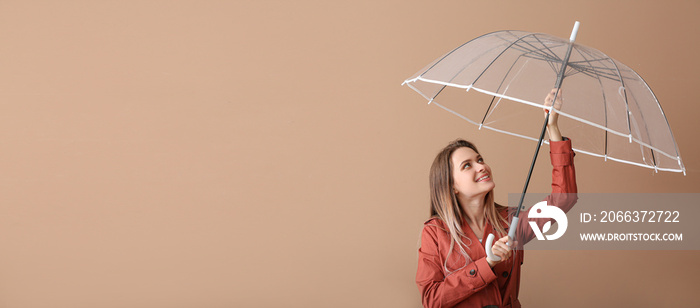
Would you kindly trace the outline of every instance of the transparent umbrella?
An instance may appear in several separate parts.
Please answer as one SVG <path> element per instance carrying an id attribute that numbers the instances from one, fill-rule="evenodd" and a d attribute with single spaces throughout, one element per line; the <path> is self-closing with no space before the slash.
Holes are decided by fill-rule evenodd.
<path id="1" fill-rule="evenodd" d="M 663 110 L 651 89 L 639 75 L 627 66 L 595 49 L 546 34 L 517 31 L 500 31 L 481 36 L 468 42 L 439 58 L 407 80 L 404 83 L 425 97 L 429 102 L 456 114 L 469 122 L 484 128 L 536 141 L 539 129 L 525 126 L 536 122 L 516 120 L 535 115 L 540 117 L 544 97 L 553 87 L 562 89 L 566 99 L 560 111 L 560 125 L 576 143 L 575 152 L 661 171 L 685 172 L 679 152 Z M 468 99 L 462 95 L 464 90 L 485 93 L 490 99 Z M 555 86 L 559 78 L 561 85 Z"/>
<path id="2" fill-rule="evenodd" d="M 576 140 L 574 151 L 614 161 L 652 169 L 656 171 L 685 172 L 678 148 L 665 115 L 655 95 L 643 79 L 632 69 L 598 50 L 575 43 L 579 22 L 575 23 L 570 39 L 563 39 L 548 34 L 519 31 L 498 31 L 475 38 L 440 57 L 408 79 L 403 82 L 432 103 L 483 129 L 488 129 L 537 142 L 535 153 L 512 226 L 516 222 L 540 145 L 544 143 L 545 125 L 532 120 L 541 118 L 543 109 L 553 110 L 543 104 L 544 98 L 553 88 L 560 89 L 564 99 L 560 110 L 559 125 L 569 138 Z M 478 92 L 468 98 L 465 92 Z"/>

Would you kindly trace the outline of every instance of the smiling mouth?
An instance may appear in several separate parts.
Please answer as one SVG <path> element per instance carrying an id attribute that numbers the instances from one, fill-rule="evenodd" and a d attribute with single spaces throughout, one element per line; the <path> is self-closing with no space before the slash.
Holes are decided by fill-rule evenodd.
<path id="1" fill-rule="evenodd" d="M 476 182 L 478 182 L 485 181 L 490 179 L 490 175 L 487 174 L 477 179 Z"/>

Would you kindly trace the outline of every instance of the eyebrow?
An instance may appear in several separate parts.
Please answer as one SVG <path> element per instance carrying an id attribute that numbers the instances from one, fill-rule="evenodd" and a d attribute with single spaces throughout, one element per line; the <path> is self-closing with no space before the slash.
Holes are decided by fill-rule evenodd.
<path id="1" fill-rule="evenodd" d="M 469 158 L 463 161 L 459 164 L 459 167 L 461 167 L 467 162 L 471 161 L 473 159 Z M 477 154 L 476 159 L 479 160 L 477 159 L 482 158 L 480 154 Z"/>

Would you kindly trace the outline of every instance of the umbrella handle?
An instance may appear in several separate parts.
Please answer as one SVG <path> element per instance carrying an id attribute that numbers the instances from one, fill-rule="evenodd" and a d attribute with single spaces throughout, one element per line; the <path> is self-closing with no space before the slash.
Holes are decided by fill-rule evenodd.
<path id="1" fill-rule="evenodd" d="M 488 235 L 485 245 L 485 248 L 488 258 L 494 261 L 499 261 L 502 259 L 497 256 L 492 252 L 492 248 L 495 237 L 496 236 L 492 233 Z M 509 246 L 511 246 L 514 238 L 515 238 L 515 234 L 519 218 L 514 216 L 510 224 L 508 236 L 510 237 L 510 241 L 508 243 Z"/>

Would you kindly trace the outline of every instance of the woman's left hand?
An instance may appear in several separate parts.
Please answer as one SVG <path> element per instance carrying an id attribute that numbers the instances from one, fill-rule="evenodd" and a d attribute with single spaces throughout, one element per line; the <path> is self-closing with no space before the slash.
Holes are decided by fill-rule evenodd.
<path id="1" fill-rule="evenodd" d="M 494 268 L 493 267 L 498 264 L 507 260 L 512 256 L 512 250 L 511 245 L 514 245 L 510 241 L 510 237 L 506 236 L 496 241 L 491 248 L 494 255 L 501 259 L 497 261 L 491 260 L 487 255 L 486 260 L 490 267 Z M 517 245 L 517 242 L 514 243 Z"/>

